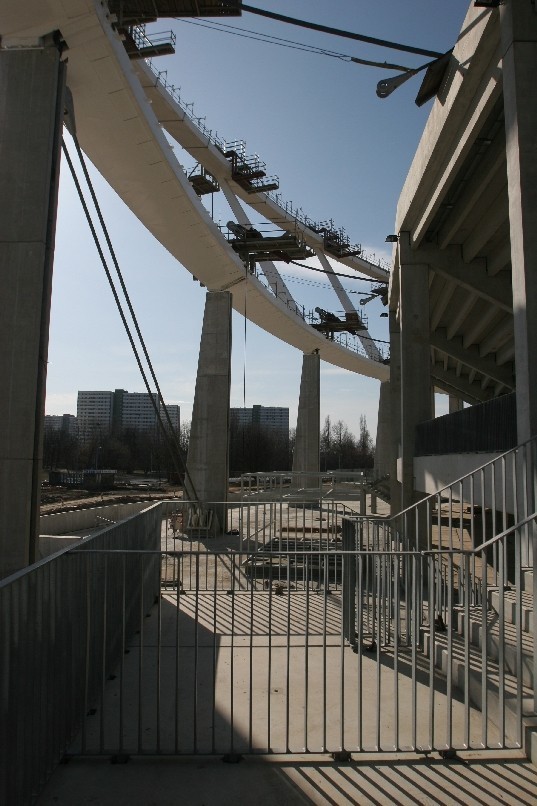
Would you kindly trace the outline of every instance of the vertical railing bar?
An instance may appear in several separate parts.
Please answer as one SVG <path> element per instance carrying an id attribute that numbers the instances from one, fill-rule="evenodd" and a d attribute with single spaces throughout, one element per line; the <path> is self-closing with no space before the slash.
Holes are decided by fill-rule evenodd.
<path id="1" fill-rule="evenodd" d="M 375 727 L 375 750 L 379 751 L 381 747 L 381 667 L 380 648 L 382 636 L 380 626 L 380 603 L 379 599 L 380 593 L 380 579 L 382 558 L 376 553 L 374 560 L 375 575 L 374 584 L 374 601 L 376 604 L 376 617 L 373 621 L 373 640 L 376 645 L 376 692 L 375 696 L 376 700 Z M 376 549 L 378 552 L 378 534 L 376 537 Z"/>
<path id="2" fill-rule="evenodd" d="M 85 646 L 84 677 L 84 689 L 82 723 L 81 752 L 83 756 L 87 748 L 87 717 L 89 709 L 89 687 L 91 655 L 92 602 L 91 597 L 90 579 L 95 579 L 95 555 L 88 555 L 86 554 L 84 558 L 85 575 L 86 623 Z"/>
<path id="3" fill-rule="evenodd" d="M 126 556 L 124 553 L 121 558 L 122 562 L 121 589 L 122 589 L 121 604 L 121 647 L 120 670 L 120 677 L 119 686 L 120 690 L 119 705 L 119 743 L 119 752 L 123 754 L 124 746 L 124 707 L 125 667 L 126 635 Z"/>
<path id="4" fill-rule="evenodd" d="M 362 664 L 363 642 L 363 559 L 362 553 L 357 553 L 354 560 L 357 566 L 357 599 L 356 648 L 358 656 L 357 663 L 357 725 L 358 729 L 357 742 L 357 751 L 360 752 L 363 748 L 363 742 L 362 685 Z"/>
<path id="5" fill-rule="evenodd" d="M 514 536 L 515 568 L 515 634 L 516 656 L 516 733 L 515 740 L 518 746 L 522 746 L 522 705 L 523 701 L 522 648 L 522 590 L 521 567 L 522 563 L 521 552 L 521 531 L 517 530 Z"/>
<path id="6" fill-rule="evenodd" d="M 267 706 L 267 752 L 270 753 L 272 749 L 271 738 L 271 705 L 272 683 L 272 585 L 269 583 L 268 596 L 269 597 L 268 604 L 268 662 L 267 673 L 268 677 L 267 684 L 267 695 L 268 699 Z M 270 567 L 272 572 L 272 564 Z"/>
<path id="7" fill-rule="evenodd" d="M 212 559 L 213 567 L 212 602 L 213 606 L 212 619 L 212 665 L 211 708 L 211 748 L 213 755 L 216 751 L 216 679 L 217 657 L 218 612 L 217 607 L 217 597 L 218 587 L 217 583 L 219 554 L 215 554 Z"/>
<path id="8" fill-rule="evenodd" d="M 235 715 L 234 711 L 235 701 L 234 693 L 235 671 L 234 657 L 235 645 L 235 598 L 236 594 L 235 587 L 235 575 L 233 572 L 232 577 L 231 610 L 231 625 L 230 648 L 230 734 L 231 738 L 230 747 L 230 753 L 233 755 L 235 751 Z M 218 559 L 221 560 L 221 555 L 218 555 Z"/>
<path id="9" fill-rule="evenodd" d="M 286 752 L 290 753 L 290 682 L 291 642 L 291 613 L 290 588 L 288 584 L 287 589 L 287 633 L 286 638 L 287 642 L 286 665 L 286 695 L 285 724 L 285 744 Z M 287 576 L 289 579 L 289 563 L 290 555 L 287 555 Z M 295 559 L 296 562 L 296 554 Z"/>
<path id="10" fill-rule="evenodd" d="M 309 688 L 309 640 L 310 590 L 310 562 L 311 554 L 307 554 L 304 559 L 304 570 L 306 598 L 305 619 L 305 636 L 304 659 L 304 752 L 308 752 L 309 748 L 308 735 Z"/>
<path id="11" fill-rule="evenodd" d="M 345 655 L 344 651 L 345 647 L 344 636 L 343 615 L 341 612 L 340 623 L 340 678 L 339 685 L 340 689 L 339 693 L 340 707 L 339 723 L 340 727 L 339 746 L 340 751 L 345 750 Z M 329 559 L 326 554 L 324 559 L 325 565 L 325 575 L 327 575 Z M 327 588 L 325 585 L 324 597 L 327 598 Z M 330 584 L 328 579 L 325 584 Z"/>
<path id="12" fill-rule="evenodd" d="M 180 601 L 182 584 L 181 565 L 182 557 L 177 556 L 173 558 L 174 560 L 174 579 L 176 583 L 175 633 L 175 673 L 174 696 L 174 744 L 175 754 L 179 753 L 179 712 L 180 708 L 179 703 L 180 677 Z"/>
<path id="13" fill-rule="evenodd" d="M 248 739 L 248 743 L 249 751 L 252 752 L 253 744 L 253 657 L 254 625 L 254 589 L 253 578 L 250 587 L 250 622 L 249 645 L 249 682 Z M 238 558 L 238 567 L 242 568 L 241 556 L 239 553 Z"/>
<path id="14" fill-rule="evenodd" d="M 323 717 L 322 722 L 323 729 L 322 752 L 327 752 L 327 663 L 327 600 L 328 598 L 325 591 L 323 593 L 323 652 L 322 685 L 322 713 Z M 320 568 L 321 566 L 319 558 L 319 579 L 320 577 Z"/>
<path id="15" fill-rule="evenodd" d="M 162 597 L 160 589 L 157 596 L 157 656 L 156 673 L 157 675 L 156 682 L 156 751 L 160 755 L 161 747 L 161 664 L 162 642 L 162 609 L 161 605 Z M 160 559 L 162 564 L 162 555 Z M 151 562 L 151 558 L 147 561 Z"/>
<path id="16" fill-rule="evenodd" d="M 101 710 L 100 733 L 100 752 L 104 753 L 105 735 L 105 721 L 106 703 L 105 696 L 106 674 L 106 666 L 107 650 L 106 646 L 107 638 L 107 620 L 108 590 L 108 555 L 104 554 L 104 561 L 103 586 L 103 611 L 102 634 L 102 653 L 101 676 Z"/>
<path id="17" fill-rule="evenodd" d="M 442 587 L 441 568 L 441 554 L 436 559 L 434 555 L 430 555 L 428 562 L 429 564 L 429 626 L 429 726 L 430 750 L 435 749 L 435 656 L 436 649 L 435 644 L 436 639 L 435 628 L 435 613 L 441 614 L 441 612 L 437 598 L 438 594 L 436 589 Z M 439 575 L 439 585 L 436 584 L 436 576 Z"/>
<path id="18" fill-rule="evenodd" d="M 505 537 L 498 542 L 499 562 L 499 586 L 498 631 L 498 669 L 499 677 L 498 682 L 499 708 L 498 718 L 499 740 L 501 748 L 506 746 L 505 725 L 505 592 L 506 586 L 505 582 L 504 569 L 505 565 L 503 556 L 505 549 Z M 489 643 L 489 633 L 490 629 L 487 618 L 487 632 L 485 636 L 487 647 Z M 521 674 L 522 670 L 518 669 L 518 674 Z"/>
<path id="19" fill-rule="evenodd" d="M 419 602 L 418 601 L 418 565 L 417 556 L 415 553 L 411 555 L 412 575 L 412 605 L 411 616 L 412 620 L 411 639 L 411 692 L 412 714 L 412 748 L 414 751 L 417 747 L 417 677 L 416 673 L 417 661 L 418 625 Z"/>
<path id="20" fill-rule="evenodd" d="M 139 633 L 140 637 L 138 667 L 138 754 L 141 754 L 143 747 L 143 663 L 144 637 L 144 576 L 143 555 L 139 554 L 139 561 L 140 597 L 139 624 Z"/>
<path id="21" fill-rule="evenodd" d="M 447 700 L 446 743 L 448 751 L 453 748 L 453 726 L 452 722 L 453 696 L 453 626 L 452 622 L 453 616 L 453 595 L 454 573 L 453 554 L 448 554 L 448 575 L 447 598 L 447 611 L 448 615 L 447 628 Z"/>
<path id="22" fill-rule="evenodd" d="M 448 514 L 448 548 L 453 551 L 453 488 L 454 487 L 450 486 L 448 500 L 449 498 L 448 507 L 449 507 Z M 442 534 L 441 520 L 440 522 L 440 531 Z M 442 541 L 440 541 L 440 548 L 442 548 Z"/>
<path id="23" fill-rule="evenodd" d="M 200 555 L 196 552 L 194 565 L 195 579 L 195 595 L 194 618 L 194 663 L 193 694 L 193 749 L 195 755 L 198 751 L 198 675 L 199 653 L 199 570 Z M 192 574 L 192 551 L 190 557 L 190 574 Z"/>
<path id="24" fill-rule="evenodd" d="M 481 582 L 482 592 L 481 623 L 481 633 L 483 637 L 481 644 L 481 703 L 482 725 L 482 744 L 483 748 L 488 748 L 488 703 L 487 680 L 487 641 L 486 643 L 487 627 L 488 592 L 487 577 L 487 566 L 486 549 L 481 550 L 482 578 Z"/>
<path id="25" fill-rule="evenodd" d="M 393 680 L 394 688 L 394 744 L 393 749 L 397 752 L 400 747 L 400 730 L 399 707 L 399 649 L 401 625 L 400 603 L 400 555 L 393 555 L 394 603 L 393 653 L 394 661 L 394 676 Z"/>
<path id="26" fill-rule="evenodd" d="M 462 558 L 464 563 L 464 603 L 464 747 L 470 749 L 470 719 L 471 713 L 470 690 L 470 642 L 471 638 L 470 631 L 470 555 L 464 554 Z"/>

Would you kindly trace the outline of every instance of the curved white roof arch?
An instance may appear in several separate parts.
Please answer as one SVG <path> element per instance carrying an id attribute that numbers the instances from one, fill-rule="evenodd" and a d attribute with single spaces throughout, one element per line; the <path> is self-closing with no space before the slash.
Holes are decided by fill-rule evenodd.
<path id="1" fill-rule="evenodd" d="M 105 4 L 97 0 L 4 0 L 1 35 L 3 47 L 30 45 L 38 37 L 59 29 L 68 47 L 68 84 L 73 94 L 78 139 L 85 153 L 130 209 L 170 253 L 209 290 L 232 290 L 234 308 L 269 333 L 306 353 L 318 350 L 322 360 L 369 377 L 387 381 L 390 369 L 370 350 L 361 354 L 326 338 L 307 323 L 288 298 L 279 299 L 254 275 L 249 272 L 213 221 L 193 189 L 163 131 L 162 126 L 187 150 L 196 150 L 196 158 L 222 183 L 226 182 L 236 196 L 283 229 L 294 230 L 296 221 L 264 193 L 252 198 L 233 182 L 228 161 L 221 152 L 184 112 L 159 82 L 146 64 L 130 60 L 116 31 Z M 387 272 L 358 257 L 342 259 L 344 264 L 380 279 L 387 280 Z M 322 237 L 302 226 L 301 233 L 308 245 L 322 252 Z M 203 161 L 199 156 L 200 147 L 205 151 Z"/>

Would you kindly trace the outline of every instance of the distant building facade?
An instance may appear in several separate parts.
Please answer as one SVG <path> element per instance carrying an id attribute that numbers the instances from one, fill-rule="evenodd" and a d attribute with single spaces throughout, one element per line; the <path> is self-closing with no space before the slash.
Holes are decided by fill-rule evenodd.
<path id="1" fill-rule="evenodd" d="M 77 437 L 78 431 L 78 422 L 76 416 L 69 414 L 65 414 L 61 415 L 46 415 L 44 419 L 44 430 L 45 434 L 60 433 L 68 436 Z"/>
<path id="2" fill-rule="evenodd" d="M 145 393 L 131 393 L 121 388 L 114 391 L 79 391 L 77 399 L 77 413 L 79 438 L 81 442 L 86 443 L 94 439 L 111 432 L 119 434 L 126 430 L 132 430 L 149 432 L 157 430 L 157 418 L 153 402 L 149 394 Z M 174 430 L 178 433 L 180 425 L 180 407 L 176 405 L 165 405 Z M 160 413 L 163 422 L 167 426 L 167 421 L 162 406 Z M 157 400 L 157 394 L 153 394 L 153 401 Z"/>
<path id="3" fill-rule="evenodd" d="M 288 436 L 289 430 L 289 408 L 283 407 L 267 407 L 260 405 L 255 405 L 250 408 L 231 408 L 230 411 L 231 418 L 240 426 L 249 425 L 257 425 L 262 428 L 277 431 Z"/>

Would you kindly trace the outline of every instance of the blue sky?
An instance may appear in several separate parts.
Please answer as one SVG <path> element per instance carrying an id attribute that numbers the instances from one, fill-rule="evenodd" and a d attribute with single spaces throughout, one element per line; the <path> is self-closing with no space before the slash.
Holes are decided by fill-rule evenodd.
<path id="1" fill-rule="evenodd" d="M 241 17 L 223 21 L 246 34 L 240 37 L 195 22 L 164 20 L 151 28 L 157 32 L 172 28 L 177 36 L 176 55 L 159 59 L 159 66 L 207 125 L 227 140 L 245 139 L 248 153 L 257 153 L 267 163 L 268 173 L 279 175 L 281 195 L 315 220 L 331 219 L 369 252 L 389 258 L 385 237 L 392 232 L 397 200 L 432 102 L 419 109 L 413 103 L 422 79 L 415 76 L 384 101 L 375 95 L 377 82 L 395 73 L 252 40 L 251 30 L 353 56 L 416 67 L 428 59 L 297 28 L 246 13 Z M 76 413 L 77 389 L 144 389 L 67 170 L 63 165 L 57 228 L 47 387 L 46 413 Z M 191 416 L 205 292 L 136 219 L 94 171 L 97 192 L 165 399 L 181 405 L 183 420 Z M 258 0 L 259 7 L 326 25 L 442 52 L 453 47 L 469 4 L 467 0 Z M 234 314 L 231 406 L 247 405 L 288 406 L 292 425 L 296 419 L 302 354 Z M 371 432 L 375 433 L 379 383 L 322 363 L 321 388 L 321 418 L 342 419 L 357 433 L 360 415 L 365 413 Z M 282 265 L 284 276 L 297 301 L 310 310 L 318 306 L 337 312 L 340 305 L 319 274 Z M 382 340 L 388 338 L 381 305 L 372 302 L 366 307 L 371 335 Z M 232 217 L 220 194 L 214 198 L 214 217 L 224 223 Z M 343 281 L 349 291 L 365 291 L 370 286 L 354 281 Z M 177 146 L 178 159 L 188 169 L 194 162 Z M 253 223 L 262 224 L 251 210 Z"/>

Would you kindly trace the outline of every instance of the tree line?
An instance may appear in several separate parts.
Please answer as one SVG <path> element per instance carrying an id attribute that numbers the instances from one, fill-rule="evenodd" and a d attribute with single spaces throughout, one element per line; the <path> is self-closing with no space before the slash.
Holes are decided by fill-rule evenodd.
<path id="1" fill-rule="evenodd" d="M 157 433 L 126 428 L 121 434 L 101 433 L 84 442 L 60 430 L 45 432 L 43 450 L 43 468 L 48 469 L 66 468 L 74 470 L 107 468 L 126 473 L 136 472 L 155 473 L 164 478 L 174 478 L 174 465 L 166 441 Z M 246 472 L 287 471 L 292 469 L 295 429 L 285 432 L 250 423 L 241 424 L 232 416 L 230 426 L 229 468 L 231 477 Z M 359 422 L 359 433 L 356 437 L 342 420 L 333 421 L 327 416 L 320 434 L 320 468 L 322 472 L 340 469 L 352 470 L 372 467 L 374 460 L 374 445 L 367 426 L 366 418 L 362 415 Z M 177 438 L 184 461 L 187 455 L 190 432 L 190 421 L 182 423 Z"/>

